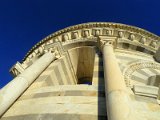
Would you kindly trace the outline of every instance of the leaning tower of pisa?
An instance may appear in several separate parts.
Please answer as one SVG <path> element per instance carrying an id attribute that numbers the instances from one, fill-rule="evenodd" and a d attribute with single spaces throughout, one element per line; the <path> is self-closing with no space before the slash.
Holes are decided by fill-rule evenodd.
<path id="1" fill-rule="evenodd" d="M 96 23 L 88 23 L 71 26 L 53 33 L 42 40 L 34 46 L 31 49 L 25 56 L 23 60 L 15 64 L 10 70 L 11 73 L 14 77 L 12 81 L 10 82 L 0 90 L 0 120 L 160 120 L 160 51 L 159 47 L 160 45 L 160 37 L 143 29 L 137 27 L 116 23 L 98 22 Z"/>

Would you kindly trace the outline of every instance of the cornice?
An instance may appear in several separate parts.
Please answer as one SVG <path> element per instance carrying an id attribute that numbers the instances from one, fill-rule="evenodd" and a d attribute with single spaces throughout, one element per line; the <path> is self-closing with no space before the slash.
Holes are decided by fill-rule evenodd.
<path id="1" fill-rule="evenodd" d="M 80 24 L 69 27 L 63 29 L 53 33 L 49 35 L 43 39 L 31 48 L 24 58 L 23 61 L 25 61 L 29 55 L 31 55 L 34 51 L 41 46 L 45 46 L 49 40 L 56 38 L 58 36 L 64 35 L 65 39 L 69 39 L 64 34 L 69 32 L 73 32 L 79 30 L 92 29 L 92 28 L 94 29 L 103 28 L 116 30 L 115 29 L 122 31 L 127 31 L 133 33 L 139 34 L 143 36 L 152 40 L 158 40 L 159 42 L 160 38 L 160 37 L 152 33 L 140 28 L 136 27 L 123 24 L 118 23 L 104 22 L 92 22 L 88 23 Z M 66 41 L 60 41 L 63 43 Z"/>

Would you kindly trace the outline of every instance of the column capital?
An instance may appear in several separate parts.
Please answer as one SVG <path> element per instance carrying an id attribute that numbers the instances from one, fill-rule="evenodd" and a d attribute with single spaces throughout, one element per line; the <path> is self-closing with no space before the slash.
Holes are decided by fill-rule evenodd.
<path id="1" fill-rule="evenodd" d="M 109 45 L 113 46 L 115 49 L 117 41 L 117 37 L 109 36 L 98 36 L 98 45 L 101 50 L 104 46 Z"/>
<path id="2" fill-rule="evenodd" d="M 14 77 L 15 77 L 22 73 L 25 69 L 20 62 L 16 61 L 18 62 L 13 66 L 12 67 L 9 71 Z"/>
<path id="3" fill-rule="evenodd" d="M 45 49 L 45 53 L 47 53 L 48 52 L 53 54 L 56 58 L 57 59 L 61 57 L 61 54 L 57 46 L 52 46 L 54 47 L 51 47 L 47 49 Z"/>

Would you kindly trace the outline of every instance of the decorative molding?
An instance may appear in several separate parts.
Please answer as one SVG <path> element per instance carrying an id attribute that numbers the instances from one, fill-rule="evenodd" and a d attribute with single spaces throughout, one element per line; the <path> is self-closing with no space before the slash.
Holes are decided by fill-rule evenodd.
<path id="1" fill-rule="evenodd" d="M 144 85 L 133 85 L 133 90 L 136 95 L 140 95 L 144 96 L 157 98 L 158 94 L 158 92 L 159 88 L 154 86 Z"/>
<path id="2" fill-rule="evenodd" d="M 25 69 L 22 65 L 22 64 L 18 62 L 10 69 L 10 73 L 15 77 L 22 73 Z"/>
<path id="3" fill-rule="evenodd" d="M 106 45 L 111 45 L 115 48 L 116 47 L 117 37 L 109 36 L 98 36 L 99 40 L 98 38 L 98 42 L 99 44 L 98 45 L 100 49 L 104 48 L 102 47 Z"/>
<path id="4" fill-rule="evenodd" d="M 129 66 L 125 68 L 123 72 L 124 78 L 125 81 L 127 86 L 130 86 L 131 85 L 130 82 L 133 71 L 134 72 L 140 69 L 149 68 L 160 70 L 160 64 L 154 62 L 148 61 L 136 61 L 138 62 L 134 62 L 128 65 Z"/>
<path id="5" fill-rule="evenodd" d="M 54 54 L 56 58 L 57 59 L 61 57 L 64 51 L 62 48 L 61 43 L 59 42 L 55 42 L 57 43 L 52 43 L 45 46 L 44 51 L 46 52 L 50 52 Z"/>
<path id="6" fill-rule="evenodd" d="M 146 44 L 142 44 L 142 43 L 135 40 L 133 41 L 128 40 L 130 39 L 122 38 L 118 38 L 117 43 L 117 44 L 122 43 L 127 43 L 131 45 L 138 46 L 139 46 L 148 50 L 154 53 L 155 53 L 158 46 L 157 45 L 156 49 L 150 46 L 145 43 Z"/>
<path id="7" fill-rule="evenodd" d="M 81 24 L 69 27 L 56 32 L 48 36 L 35 45 L 26 55 L 23 60 L 24 63 L 28 58 L 28 56 L 31 60 L 34 55 L 35 57 L 35 53 L 34 53 L 36 49 L 44 48 L 47 44 L 54 43 L 58 41 L 59 41 L 63 44 L 64 44 L 69 41 L 72 42 L 79 39 L 84 38 L 90 39 L 96 37 L 100 35 L 112 36 L 120 38 L 124 38 L 131 42 L 132 43 L 134 42 L 135 44 L 139 43 L 140 44 L 144 44 L 144 46 L 154 50 L 155 52 L 158 47 L 158 43 L 157 43 L 160 39 L 160 37 L 149 32 L 140 28 L 126 25 L 117 23 L 110 23 L 104 22 L 101 22 L 97 23 L 89 23 Z M 41 49 L 41 52 L 45 50 L 43 49 Z M 147 43 L 147 44 L 144 43 L 148 42 Z"/>

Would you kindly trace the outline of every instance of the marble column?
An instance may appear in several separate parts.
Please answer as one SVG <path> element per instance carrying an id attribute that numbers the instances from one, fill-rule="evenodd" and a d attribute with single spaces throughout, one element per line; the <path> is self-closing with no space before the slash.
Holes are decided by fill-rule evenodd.
<path id="1" fill-rule="evenodd" d="M 129 100 L 128 95 L 126 92 L 126 87 L 124 79 L 120 69 L 113 49 L 112 42 L 103 42 L 103 46 L 102 50 L 103 54 L 104 74 L 105 84 L 105 88 L 106 100 L 107 110 L 108 120 L 126 120 L 130 119 L 128 117 L 130 112 L 129 105 Z"/>
<path id="2" fill-rule="evenodd" d="M 49 53 L 46 53 L 36 61 L 29 67 L 23 72 L 16 77 L 4 87 L 0 90 L 0 115 L 1 117 L 4 113 L 16 100 L 33 82 L 44 70 L 56 57 L 55 56 L 53 53 L 47 52 Z"/>

